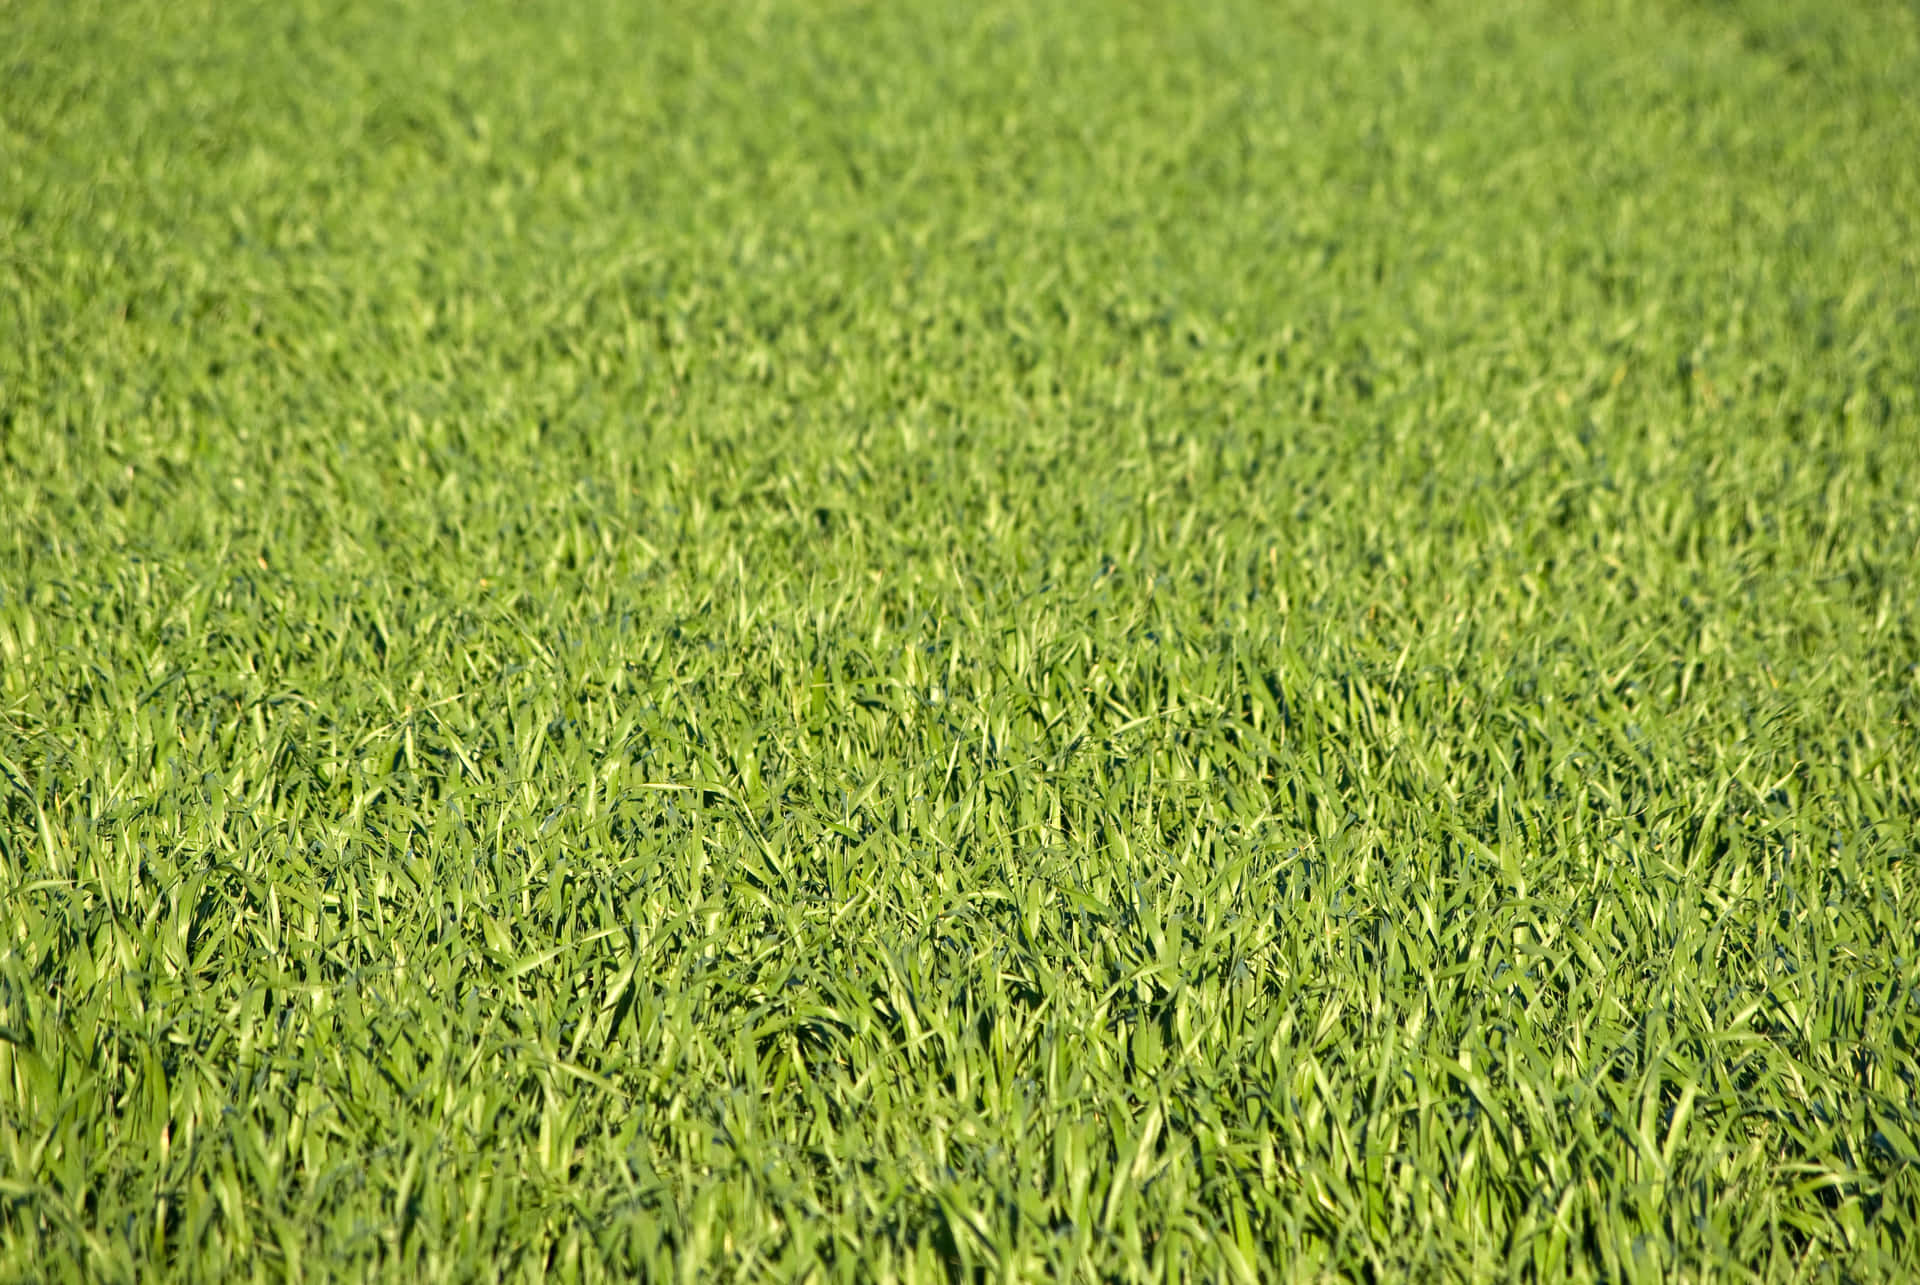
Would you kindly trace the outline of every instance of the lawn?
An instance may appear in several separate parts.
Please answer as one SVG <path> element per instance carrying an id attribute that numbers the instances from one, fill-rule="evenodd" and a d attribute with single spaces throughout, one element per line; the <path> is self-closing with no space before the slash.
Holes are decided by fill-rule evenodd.
<path id="1" fill-rule="evenodd" d="M 1920 1274 L 1920 9 L 1883 0 L 1203 1 L 744 1 L 0 0 L 0 1280 L 845 1280 L 1900 1281 Z"/>

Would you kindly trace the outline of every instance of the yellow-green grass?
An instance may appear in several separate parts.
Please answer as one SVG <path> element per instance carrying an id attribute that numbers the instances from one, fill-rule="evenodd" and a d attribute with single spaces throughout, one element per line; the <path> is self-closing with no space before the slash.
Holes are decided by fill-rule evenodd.
<path id="1" fill-rule="evenodd" d="M 432 3 L 11 0 L 0 26 L 0 1279 L 1901 1280 L 1920 1276 L 1920 883 L 1913 868 L 1920 800 L 1920 19 L 1910 3 L 1508 3 Z"/>

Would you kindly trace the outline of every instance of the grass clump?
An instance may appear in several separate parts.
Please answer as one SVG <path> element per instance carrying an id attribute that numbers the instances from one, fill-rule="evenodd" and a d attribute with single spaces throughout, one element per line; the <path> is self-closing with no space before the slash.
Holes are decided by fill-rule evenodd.
<path id="1" fill-rule="evenodd" d="M 1920 27 L 1910 6 L 1771 3 L 1009 5 L 45 3 L 7 7 L 0 154 L 0 1277 L 497 1278 L 1894 1280 L 1920 1273 L 1918 920 L 1920 299 Z"/>

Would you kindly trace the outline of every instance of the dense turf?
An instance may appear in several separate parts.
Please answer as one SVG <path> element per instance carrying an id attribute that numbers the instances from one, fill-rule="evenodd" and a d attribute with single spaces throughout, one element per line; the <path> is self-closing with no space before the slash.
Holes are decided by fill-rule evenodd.
<path id="1" fill-rule="evenodd" d="M 818 1278 L 1890 1279 L 1920 1273 L 1920 619 L 1920 17 L 1899 4 L 1080 4 L 418 4 L 11 0 L 0 26 L 0 1277 Z"/>

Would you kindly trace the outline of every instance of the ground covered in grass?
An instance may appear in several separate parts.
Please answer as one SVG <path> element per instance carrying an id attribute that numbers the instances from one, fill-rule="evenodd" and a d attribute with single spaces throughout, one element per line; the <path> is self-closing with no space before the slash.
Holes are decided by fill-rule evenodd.
<path id="1" fill-rule="evenodd" d="M 0 1278 L 530 1279 L 1892 1279 L 1920 1274 L 1920 620 L 1920 19 L 1910 5 L 1611 3 L 505 3 L 11 1 L 0 13 Z"/>

